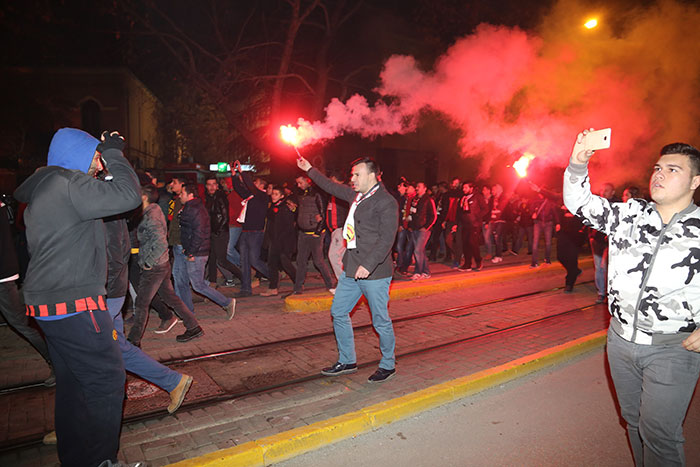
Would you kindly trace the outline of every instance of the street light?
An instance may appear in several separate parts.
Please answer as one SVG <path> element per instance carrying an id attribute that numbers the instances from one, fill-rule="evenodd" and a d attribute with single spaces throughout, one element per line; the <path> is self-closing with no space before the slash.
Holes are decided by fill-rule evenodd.
<path id="1" fill-rule="evenodd" d="M 593 19 L 589 19 L 584 25 L 587 29 L 591 29 L 595 28 L 598 24 L 598 20 L 595 18 L 591 18 Z"/>

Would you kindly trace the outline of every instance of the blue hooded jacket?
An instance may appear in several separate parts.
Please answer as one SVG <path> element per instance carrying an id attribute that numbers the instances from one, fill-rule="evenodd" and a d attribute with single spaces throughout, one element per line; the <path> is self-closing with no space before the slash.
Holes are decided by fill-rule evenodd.
<path id="1" fill-rule="evenodd" d="M 47 162 L 47 166 L 59 166 L 68 169 L 81 171 L 87 173 L 93 159 L 96 148 L 99 143 L 97 139 L 82 130 L 71 128 L 62 128 L 56 132 L 50 144 Z"/>

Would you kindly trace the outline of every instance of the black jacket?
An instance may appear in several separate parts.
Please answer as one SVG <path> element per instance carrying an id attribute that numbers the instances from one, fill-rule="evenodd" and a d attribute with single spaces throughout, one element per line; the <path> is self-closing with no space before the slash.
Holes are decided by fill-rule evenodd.
<path id="1" fill-rule="evenodd" d="M 223 231 L 228 231 L 229 225 L 229 206 L 228 199 L 225 193 L 219 189 L 217 189 L 212 196 L 207 192 L 205 195 L 206 206 L 210 219 L 211 235 L 220 235 Z"/>
<path id="2" fill-rule="evenodd" d="M 194 198 L 186 203 L 179 214 L 179 218 L 181 241 L 183 252 L 186 256 L 208 256 L 210 247 L 210 220 L 204 205 L 200 198 Z"/>
<path id="3" fill-rule="evenodd" d="M 19 273 L 19 266 L 15 249 L 15 245 L 10 222 L 9 208 L 0 201 L 0 250 L 2 254 L 0 257 L 0 279 L 4 279 L 15 276 Z"/>
<path id="4" fill-rule="evenodd" d="M 107 264 L 108 268 L 107 277 L 106 294 L 107 298 L 114 298 L 125 297 L 128 289 L 128 264 L 130 256 L 130 238 L 125 214 L 104 219 L 104 223 L 106 234 L 107 256 Z"/>
<path id="5" fill-rule="evenodd" d="M 232 180 L 234 189 L 243 199 L 247 199 L 250 195 L 254 196 L 247 202 L 245 222 L 243 223 L 242 230 L 247 231 L 264 231 L 267 210 L 270 200 L 266 192 L 258 189 L 253 183 L 250 174 L 245 172 L 241 175 L 233 176 Z"/>
<path id="6" fill-rule="evenodd" d="M 29 204 L 24 214 L 29 252 L 31 257 L 23 289 L 26 305 L 56 304 L 106 294 L 107 260 L 105 230 L 102 218 L 134 209 L 141 203 L 141 194 L 137 176 L 129 163 L 118 149 L 108 149 L 101 154 L 113 178 L 111 181 L 100 181 L 78 170 L 71 170 L 56 166 L 48 166 L 39 169 L 16 190 L 15 199 Z"/>
<path id="7" fill-rule="evenodd" d="M 411 203 L 411 219 L 409 223 L 409 227 L 411 230 L 430 229 L 436 220 L 436 210 L 434 200 L 426 193 L 421 197 L 415 196 Z"/>
<path id="8" fill-rule="evenodd" d="M 295 217 L 293 212 L 288 209 L 286 197 L 278 201 L 269 207 L 267 216 L 266 233 L 267 240 L 269 245 L 274 245 L 280 251 L 289 255 L 293 254 L 297 241 L 297 234 L 295 224 Z"/>
<path id="9" fill-rule="evenodd" d="M 298 228 L 303 232 L 311 232 L 320 233 L 325 227 L 325 205 L 322 195 L 313 187 L 309 187 L 298 196 L 297 221 Z M 321 220 L 317 220 L 317 216 L 320 216 Z"/>

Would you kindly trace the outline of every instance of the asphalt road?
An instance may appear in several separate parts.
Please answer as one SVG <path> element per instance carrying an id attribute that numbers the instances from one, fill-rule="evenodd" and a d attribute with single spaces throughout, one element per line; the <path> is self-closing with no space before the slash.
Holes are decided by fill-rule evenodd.
<path id="1" fill-rule="evenodd" d="M 607 372 L 604 352 L 599 350 L 569 362 L 396 423 L 375 431 L 306 454 L 276 465 L 287 467 L 337 466 L 548 466 L 634 466 Z M 700 464 L 700 403 L 695 396 L 685 422 L 686 452 L 688 466 Z"/>

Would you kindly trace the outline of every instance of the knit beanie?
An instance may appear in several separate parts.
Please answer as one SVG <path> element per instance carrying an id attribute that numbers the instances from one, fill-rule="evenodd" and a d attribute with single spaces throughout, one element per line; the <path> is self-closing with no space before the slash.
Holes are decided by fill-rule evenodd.
<path id="1" fill-rule="evenodd" d="M 50 144 L 48 155 L 47 165 L 52 166 L 59 166 L 67 169 L 78 170 L 87 173 L 93 159 L 99 141 L 89 134 L 81 130 L 72 128 L 62 128 L 55 133 Z"/>

